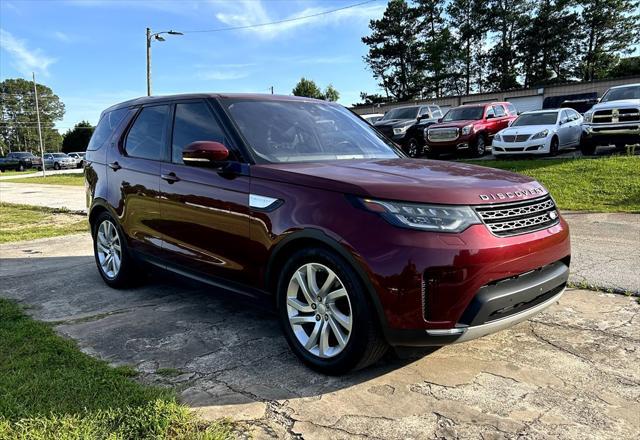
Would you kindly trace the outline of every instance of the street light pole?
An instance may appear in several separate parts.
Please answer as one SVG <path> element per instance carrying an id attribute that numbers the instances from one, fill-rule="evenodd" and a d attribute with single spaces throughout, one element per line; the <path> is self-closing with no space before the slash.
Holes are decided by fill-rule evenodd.
<path id="1" fill-rule="evenodd" d="M 147 91 L 147 96 L 151 96 L 151 29 L 147 27 L 146 30 L 146 59 Z"/>
<path id="2" fill-rule="evenodd" d="M 157 41 L 166 41 L 161 35 L 163 34 L 176 35 L 183 35 L 183 33 L 172 30 L 154 33 L 151 33 L 151 29 L 147 27 L 146 30 L 146 60 L 147 92 L 147 96 L 151 96 L 152 89 L 151 84 L 151 45 L 153 38 Z"/>

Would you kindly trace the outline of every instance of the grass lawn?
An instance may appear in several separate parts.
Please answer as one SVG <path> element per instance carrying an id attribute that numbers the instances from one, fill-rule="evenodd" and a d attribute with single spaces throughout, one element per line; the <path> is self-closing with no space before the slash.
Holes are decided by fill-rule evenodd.
<path id="1" fill-rule="evenodd" d="M 79 233 L 88 231 L 88 224 L 87 217 L 83 215 L 71 214 L 63 211 L 47 208 L 23 205 L 17 205 L 0 202 L 0 243 L 12 242 Z"/>
<path id="2" fill-rule="evenodd" d="M 61 185 L 84 186 L 84 174 L 75 174 L 70 173 L 66 174 L 59 174 L 35 177 L 2 180 L 5 182 L 22 183 L 49 184 Z"/>
<path id="3" fill-rule="evenodd" d="M 640 213 L 640 156 L 613 156 L 596 159 L 542 159 L 520 160 L 468 161 L 468 163 L 507 170 L 533 177 L 548 189 L 561 209 L 606 212 L 633 212 Z"/>
<path id="4" fill-rule="evenodd" d="M 57 335 L 50 326 L 27 317 L 16 304 L 0 298 L 0 397 L 0 439 L 24 438 L 29 439 L 193 439 L 212 440 L 231 438 L 233 426 L 227 421 L 208 423 L 199 419 L 185 407 L 177 403 L 170 390 L 141 385 L 130 378 L 136 373 L 129 368 L 114 368 L 79 351 L 73 343 Z"/>
<path id="5" fill-rule="evenodd" d="M 31 170 L 22 171 L 8 170 L 0 172 L 0 176 L 10 176 L 15 175 L 30 174 L 36 171 L 35 169 L 29 169 Z"/>

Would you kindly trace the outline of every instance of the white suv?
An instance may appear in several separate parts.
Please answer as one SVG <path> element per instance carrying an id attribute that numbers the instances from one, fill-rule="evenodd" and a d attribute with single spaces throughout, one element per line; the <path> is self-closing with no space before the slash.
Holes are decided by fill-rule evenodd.
<path id="1" fill-rule="evenodd" d="M 583 154 L 590 155 L 594 154 L 597 146 L 614 144 L 619 149 L 623 149 L 627 145 L 640 144 L 640 83 L 611 87 L 603 96 L 600 101 L 584 114 L 582 150 Z"/>

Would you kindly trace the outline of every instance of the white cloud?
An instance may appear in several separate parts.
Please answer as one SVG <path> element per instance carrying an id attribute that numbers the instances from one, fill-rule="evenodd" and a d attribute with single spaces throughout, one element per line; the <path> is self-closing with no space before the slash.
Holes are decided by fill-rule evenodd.
<path id="1" fill-rule="evenodd" d="M 67 34 L 60 31 L 55 31 L 53 34 L 54 37 L 60 41 L 64 42 L 66 43 L 71 42 L 72 38 Z"/>
<path id="2" fill-rule="evenodd" d="M 47 68 L 57 60 L 48 56 L 44 55 L 40 49 L 28 49 L 24 40 L 21 40 L 13 36 L 10 32 L 0 29 L 0 48 L 8 53 L 12 58 L 12 64 L 14 68 L 26 76 L 35 71 L 46 76 L 50 75 Z"/>
<path id="3" fill-rule="evenodd" d="M 203 80 L 234 80 L 248 77 L 250 73 L 245 71 L 231 70 L 202 70 L 196 74 L 196 78 Z"/>
<path id="4" fill-rule="evenodd" d="M 273 38 L 298 28 L 314 25 L 325 25 L 334 24 L 346 21 L 353 22 L 353 20 L 369 20 L 380 15 L 385 10 L 385 4 L 366 6 L 358 6 L 323 15 L 309 16 L 327 11 L 326 7 L 311 6 L 292 14 L 284 16 L 276 16 L 268 12 L 261 0 L 239 0 L 234 2 L 211 2 L 219 11 L 215 16 L 221 22 L 230 27 L 253 26 L 275 21 L 280 23 L 246 29 L 244 31 L 265 39 Z M 303 19 L 295 20 L 302 17 L 308 17 Z"/>

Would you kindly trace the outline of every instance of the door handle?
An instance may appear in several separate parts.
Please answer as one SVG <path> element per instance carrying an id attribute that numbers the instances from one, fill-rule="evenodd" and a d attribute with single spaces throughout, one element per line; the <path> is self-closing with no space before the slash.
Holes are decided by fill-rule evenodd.
<path id="1" fill-rule="evenodd" d="M 115 162 L 109 163 L 108 165 L 112 170 L 116 171 L 122 168 L 117 161 Z"/>
<path id="2" fill-rule="evenodd" d="M 160 178 L 171 184 L 180 180 L 180 178 L 173 172 L 171 172 L 167 174 L 161 174 Z"/>

